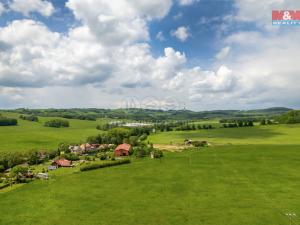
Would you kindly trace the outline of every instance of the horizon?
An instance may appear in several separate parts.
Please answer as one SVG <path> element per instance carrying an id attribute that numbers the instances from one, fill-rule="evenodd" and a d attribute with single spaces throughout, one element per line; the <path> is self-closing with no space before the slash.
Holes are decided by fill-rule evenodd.
<path id="1" fill-rule="evenodd" d="M 206 110 L 202 110 L 198 111 L 189 109 L 169 109 L 149 108 L 92 108 L 88 107 L 84 108 L 41 108 L 24 108 L 20 107 L 22 108 L 11 108 L 3 109 L 5 108 L 0 108 L 0 111 L 8 111 L 12 110 L 13 111 L 22 109 L 29 110 L 49 110 L 53 109 L 58 110 L 67 110 L 82 109 L 86 109 L 109 110 L 144 110 L 163 111 L 182 111 L 201 112 L 220 111 L 250 111 L 276 109 L 298 110 L 300 110 L 298 108 L 284 107 L 274 107 L 262 108 L 242 109 L 222 109 Z"/>
<path id="2" fill-rule="evenodd" d="M 300 82 L 299 76 L 300 70 L 297 59 L 300 49 L 300 31 L 299 26 L 272 26 L 272 10 L 300 10 L 300 2 L 296 0 L 257 2 L 234 0 L 155 0 L 151 1 L 123 0 L 118 1 L 92 0 L 83 1 L 75 0 L 31 0 L 29 5 L 25 0 L 0 0 L 0 108 L 118 108 L 130 105 L 137 107 L 152 107 L 181 109 L 185 108 L 195 111 L 226 109 L 247 109 L 268 108 L 278 105 L 290 108 L 300 108 L 300 101 L 298 97 Z"/>

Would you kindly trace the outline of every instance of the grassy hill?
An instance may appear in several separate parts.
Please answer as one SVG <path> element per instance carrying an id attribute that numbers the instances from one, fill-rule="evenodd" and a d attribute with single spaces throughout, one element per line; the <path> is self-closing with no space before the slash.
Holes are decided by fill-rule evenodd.
<path id="1" fill-rule="evenodd" d="M 89 136 L 97 134 L 101 131 L 96 130 L 96 125 L 101 124 L 104 120 L 90 121 L 69 119 L 70 127 L 66 128 L 53 128 L 44 126 L 44 122 L 55 118 L 53 117 L 39 117 L 39 122 L 34 122 L 18 119 L 18 126 L 0 126 L 0 151 L 24 151 L 32 149 L 40 150 L 41 149 L 50 150 L 57 147 L 59 143 L 64 142 L 78 142 L 83 141 Z M 11 118 L 19 118 L 19 114 L 13 113 L 2 113 L 2 114 Z"/>
<path id="2" fill-rule="evenodd" d="M 249 146 L 230 146 L 212 147 L 196 152 L 169 153 L 161 161 L 148 159 L 136 160 L 130 164 L 112 168 L 108 168 L 64 176 L 59 176 L 47 181 L 36 181 L 5 193 L 0 193 L 0 201 L 1 209 L 0 224 L 19 225 L 39 224 L 44 225 L 56 224 L 85 225 L 129 225 L 133 224 L 194 225 L 266 225 L 288 224 L 288 219 L 284 214 L 288 212 L 300 213 L 300 204 L 299 200 L 300 190 L 300 163 L 299 146 L 261 145 L 253 145 Z M 300 220 L 296 217 L 292 224 L 299 224 Z"/>
<path id="3" fill-rule="evenodd" d="M 147 121 L 170 120 L 192 120 L 217 118 L 256 117 L 268 117 L 282 114 L 287 112 L 292 109 L 281 107 L 274 107 L 266 109 L 246 110 L 220 110 L 204 111 L 178 110 L 167 110 L 145 109 L 138 108 L 118 109 L 96 109 L 94 108 L 80 109 L 23 109 L 12 110 L 9 112 L 14 112 L 24 114 L 30 114 L 39 116 L 50 117 L 78 118 L 89 119 L 103 118 L 120 119 L 140 120 Z"/>

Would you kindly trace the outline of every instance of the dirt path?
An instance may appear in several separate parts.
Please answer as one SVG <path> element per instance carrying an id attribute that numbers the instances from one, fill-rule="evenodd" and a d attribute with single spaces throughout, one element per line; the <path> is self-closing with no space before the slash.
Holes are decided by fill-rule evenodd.
<path id="1" fill-rule="evenodd" d="M 184 148 L 185 150 L 187 146 L 181 145 L 177 145 L 173 144 L 175 145 L 159 144 L 154 144 L 154 148 L 157 148 L 164 151 L 176 152 L 180 152 L 184 150 Z"/>

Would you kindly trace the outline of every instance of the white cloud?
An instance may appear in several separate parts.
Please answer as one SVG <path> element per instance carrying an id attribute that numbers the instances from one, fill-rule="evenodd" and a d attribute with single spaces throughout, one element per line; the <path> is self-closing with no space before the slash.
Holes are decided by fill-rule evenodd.
<path id="1" fill-rule="evenodd" d="M 149 34 L 147 24 L 148 20 L 159 19 L 165 16 L 169 11 L 172 4 L 172 0 L 156 0 L 152 1 L 142 0 L 136 0 L 132 1 L 128 0 L 108 1 L 104 0 L 88 0 L 84 1 L 76 0 L 69 0 L 66 4 L 73 12 L 76 18 L 83 21 L 97 37 L 102 43 L 109 45 L 131 44 L 137 41 L 144 41 L 149 39 Z"/>
<path id="2" fill-rule="evenodd" d="M 186 55 L 181 53 L 177 51 L 176 51 L 172 48 L 165 48 L 164 53 L 166 54 L 162 57 L 159 57 L 156 61 L 154 65 L 154 69 L 153 76 L 154 78 L 163 79 L 168 79 L 173 77 L 176 76 L 178 70 L 185 64 L 187 60 L 185 56 Z"/>
<path id="3" fill-rule="evenodd" d="M 163 32 L 161 31 L 159 31 L 156 36 L 156 39 L 162 42 L 163 41 L 167 40 L 166 39 L 164 36 Z"/>
<path id="4" fill-rule="evenodd" d="M 71 29 L 68 37 L 51 31 L 43 24 L 30 20 L 18 20 L 13 22 L 6 27 L 0 29 L 0 42 L 5 43 L 7 46 L 5 51 L 0 54 L 0 80 L 2 85 L 13 87 L 21 86 L 36 87 L 52 85 L 77 85 L 94 82 L 97 83 L 107 78 L 111 69 L 111 65 L 108 59 L 109 55 L 104 47 L 94 41 L 87 27 L 82 27 Z"/>
<path id="5" fill-rule="evenodd" d="M 216 58 L 216 59 L 221 60 L 225 59 L 228 55 L 230 52 L 230 48 L 231 50 L 230 46 L 227 46 L 223 48 L 220 50 L 221 51 L 217 53 Z"/>
<path id="6" fill-rule="evenodd" d="M 236 79 L 231 70 L 226 67 L 226 66 L 222 65 L 217 71 L 217 72 L 208 71 L 204 71 L 204 72 L 198 69 L 194 69 L 192 72 L 198 75 L 198 80 L 193 83 L 191 89 L 191 93 L 194 94 L 202 93 L 203 94 L 209 93 L 213 93 L 233 91 L 236 83 Z M 199 73 L 203 73 L 201 77 Z"/>
<path id="7" fill-rule="evenodd" d="M 20 101 L 24 99 L 25 98 L 21 95 L 23 94 L 21 89 L 19 88 L 4 87 L 0 87 L 0 95 L 7 98 L 12 101 Z"/>
<path id="8" fill-rule="evenodd" d="M 166 98 L 172 95 L 176 101 L 182 101 L 194 109 L 231 108 L 240 107 L 285 105 L 289 106 L 300 105 L 298 98 L 299 76 L 300 72 L 297 59 L 300 49 L 300 45 L 297 40 L 300 34 L 296 29 L 292 28 L 282 34 L 278 31 L 242 31 L 233 33 L 229 36 L 224 38 L 221 43 L 224 47 L 215 56 L 216 61 L 212 63 L 212 69 L 206 70 L 196 66 L 191 68 L 185 54 L 170 47 L 164 49 L 164 53 L 156 58 L 151 52 L 151 47 L 147 42 L 149 38 L 149 21 L 162 19 L 169 11 L 172 4 L 171 0 L 139 1 L 120 0 L 117 5 L 116 1 L 94 0 L 68 0 L 67 5 L 82 24 L 64 33 L 53 32 L 43 23 L 32 20 L 16 20 L 0 28 L 0 98 L 1 106 L 54 107 L 114 107 L 125 96 L 136 96 L 140 97 L 150 104 L 169 105 L 168 101 L 154 96 L 162 96 Z M 180 27 L 170 33 L 181 41 L 186 41 L 190 35 L 188 27 Z M 245 18 L 239 18 L 242 12 L 238 11 L 234 18 L 229 19 L 244 21 L 248 12 L 244 14 Z M 163 41 L 164 36 L 161 30 L 155 37 Z M 242 10 L 247 4 L 240 3 L 237 9 Z M 153 101 L 145 97 L 154 95 Z M 260 23 L 257 19 L 252 22 Z M 63 91 L 64 98 L 60 97 Z M 271 6 L 273 1 L 269 1 Z"/>
<path id="9" fill-rule="evenodd" d="M 182 27 L 179 27 L 174 31 L 175 30 L 171 31 L 171 35 L 179 39 L 179 40 L 183 42 L 186 41 L 189 36 L 190 38 L 189 28 L 184 26 L 180 26 Z"/>
<path id="10" fill-rule="evenodd" d="M 191 5 L 199 1 L 200 0 L 178 0 L 178 4 L 184 6 Z"/>
<path id="11" fill-rule="evenodd" d="M 51 2 L 44 0 L 13 0 L 10 4 L 10 9 L 21 13 L 25 15 L 25 16 L 29 16 L 29 14 L 33 12 L 37 12 L 44 16 L 48 17 L 52 15 L 54 12 L 54 8 Z"/>
<path id="12" fill-rule="evenodd" d="M 5 12 L 5 8 L 3 4 L 3 3 L 0 2 L 0 17 L 2 14 L 3 13 Z"/>

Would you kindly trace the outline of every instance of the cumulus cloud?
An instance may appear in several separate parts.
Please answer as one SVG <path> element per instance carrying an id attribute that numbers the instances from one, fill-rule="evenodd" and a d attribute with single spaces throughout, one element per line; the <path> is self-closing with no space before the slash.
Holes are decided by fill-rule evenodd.
<path id="1" fill-rule="evenodd" d="M 131 44 L 137 41 L 144 41 L 149 39 L 148 27 L 147 26 L 147 21 L 155 19 L 160 19 L 168 13 L 172 4 L 172 0 L 156 0 L 152 1 L 142 0 L 136 0 L 132 1 L 126 0 L 113 1 L 99 0 L 89 0 L 85 1 L 75 0 L 69 0 L 66 4 L 73 12 L 76 18 L 84 22 L 102 43 L 109 45 Z"/>
<path id="2" fill-rule="evenodd" d="M 164 53 L 166 54 L 163 56 L 158 58 L 154 64 L 153 77 L 159 79 L 167 79 L 176 76 L 178 70 L 185 64 L 187 60 L 185 54 L 179 53 L 181 52 L 176 51 L 172 48 L 168 47 L 170 48 L 165 48 Z"/>
<path id="3" fill-rule="evenodd" d="M 234 31 L 220 42 L 223 47 L 216 55 L 210 71 L 197 66 L 191 67 L 185 54 L 170 47 L 165 48 L 163 54 L 159 56 L 154 56 L 148 43 L 149 37 L 149 22 L 161 19 L 168 14 L 172 4 L 172 0 L 133 0 L 108 1 L 102 0 L 69 0 L 66 5 L 81 23 L 64 33 L 53 32 L 43 23 L 29 19 L 15 20 L 0 28 L 0 101 L 2 106 L 67 107 L 113 107 L 124 95 L 145 97 L 150 96 L 173 96 L 176 100 L 182 100 L 186 103 L 191 102 L 191 106 L 195 109 L 204 108 L 222 108 L 259 105 L 270 106 L 281 104 L 300 105 L 296 98 L 300 84 L 298 77 L 300 73 L 297 59 L 300 49 L 298 40 L 300 33 L 295 29 L 280 33 L 276 31 Z M 181 41 L 186 41 L 191 35 L 188 27 L 180 27 L 170 33 Z M 236 2 L 238 12 L 230 20 L 246 21 L 251 19 L 246 17 L 247 13 L 243 14 L 245 18 L 240 17 L 247 4 Z M 167 105 L 165 99 L 154 99 L 159 105 Z M 155 37 L 163 41 L 164 36 L 161 30 Z M 32 10 L 22 11 L 27 15 L 38 10 Z M 268 6 L 276 3 L 270 0 Z M 182 1 L 186 5 L 192 1 Z M 30 105 L 20 105 L 29 101 Z M 63 91 L 65 98 L 60 98 Z M 260 23 L 253 18 L 253 22 Z"/>
<path id="4" fill-rule="evenodd" d="M 10 9 L 15 10 L 13 11 L 19 12 L 26 16 L 29 16 L 30 13 L 35 12 L 39 13 L 44 16 L 48 17 L 52 15 L 53 14 L 55 9 L 54 8 L 51 2 L 44 0 L 14 0 L 9 4 Z"/>
<path id="5" fill-rule="evenodd" d="M 78 85 L 93 82 L 100 82 L 108 77 L 111 67 L 105 49 L 99 44 L 93 41 L 93 36 L 89 34 L 88 27 L 82 27 L 71 29 L 68 37 L 61 34 L 51 31 L 44 25 L 38 22 L 31 20 L 16 20 L 7 26 L 0 29 L 0 41 L 9 46 L 5 51 L 0 54 L 0 80 L 2 85 L 14 87 L 21 86 L 35 87 L 51 85 Z"/>
<path id="6" fill-rule="evenodd" d="M 182 27 L 179 27 L 175 30 L 171 31 L 171 35 L 175 37 L 181 41 L 183 42 L 187 40 L 188 37 L 190 37 L 189 28 L 184 26 L 180 26 Z"/>
<path id="7" fill-rule="evenodd" d="M 189 96 L 191 97 L 195 95 L 204 95 L 214 93 L 221 93 L 232 91 L 235 87 L 237 79 L 229 68 L 222 64 L 216 72 L 212 71 L 208 71 L 204 70 L 199 67 L 196 67 L 188 69 L 184 68 L 177 73 L 178 74 L 163 86 L 166 88 L 172 90 L 179 90 L 179 89 L 183 90 L 188 91 Z"/>
<path id="8" fill-rule="evenodd" d="M 216 71 L 218 72 L 206 71 L 202 71 L 197 68 L 192 71 L 197 77 L 198 74 L 198 80 L 193 83 L 191 88 L 191 92 L 192 94 L 205 93 L 224 92 L 233 91 L 234 88 L 236 83 L 236 79 L 230 69 L 223 65 Z M 200 74 L 203 73 L 202 77 Z"/>

